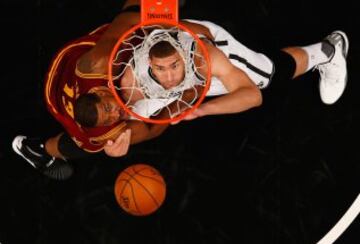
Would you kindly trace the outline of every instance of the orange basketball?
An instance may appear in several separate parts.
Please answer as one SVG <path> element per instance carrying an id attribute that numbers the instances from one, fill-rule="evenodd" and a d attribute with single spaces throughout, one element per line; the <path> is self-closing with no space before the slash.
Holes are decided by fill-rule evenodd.
<path id="1" fill-rule="evenodd" d="M 115 197 L 120 206 L 127 212 L 133 215 L 140 216 L 149 215 L 158 209 L 162 204 L 165 198 L 166 192 L 166 184 L 161 174 L 154 167 L 144 164 L 135 164 L 122 171 L 117 177 L 115 185 Z"/>

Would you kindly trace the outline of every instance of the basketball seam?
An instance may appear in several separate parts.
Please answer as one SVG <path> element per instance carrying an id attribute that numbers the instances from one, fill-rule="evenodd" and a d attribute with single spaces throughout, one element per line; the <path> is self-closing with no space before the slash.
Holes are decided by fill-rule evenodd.
<path id="1" fill-rule="evenodd" d="M 123 173 L 128 175 L 129 177 L 130 178 L 126 180 L 129 182 L 126 182 L 130 185 L 131 189 L 132 197 L 134 201 L 134 202 L 137 212 L 141 213 L 141 212 L 138 207 L 138 205 L 136 201 L 135 195 L 134 193 L 132 184 L 130 182 L 131 179 L 136 179 L 132 176 L 137 174 L 137 172 L 134 168 L 130 168 L 134 171 L 133 172 L 132 174 L 128 172 L 125 170 Z M 147 168 L 147 167 L 140 169 L 139 172 Z M 125 185 L 123 188 L 123 190 L 125 190 L 126 184 Z M 121 194 L 123 192 L 122 190 Z"/>
<path id="2" fill-rule="evenodd" d="M 140 174 L 137 174 L 137 175 L 147 178 L 151 179 L 163 185 L 165 185 L 164 182 L 153 177 Z"/>
<path id="3" fill-rule="evenodd" d="M 138 183 L 143 189 L 144 187 L 144 189 L 150 196 L 154 201 L 157 207 L 160 207 L 160 205 L 157 201 L 156 199 L 146 187 L 142 184 L 135 178 L 133 178 L 137 184 Z"/>
<path id="4" fill-rule="evenodd" d="M 117 181 L 124 181 L 126 182 L 122 188 L 120 192 L 120 196 L 122 195 L 127 185 L 129 185 L 131 190 L 133 201 L 134 199 L 135 208 L 136 206 L 137 211 L 141 213 L 141 211 L 139 211 L 138 205 L 137 205 L 133 190 L 133 187 L 130 181 L 133 177 L 126 171 L 122 172 L 129 176 L 129 178 L 127 179 L 120 179 Z"/>
<path id="5" fill-rule="evenodd" d="M 125 189 L 127 185 L 129 185 L 131 192 L 132 198 L 134 202 L 136 209 L 138 213 L 142 213 L 141 212 L 138 207 L 134 193 L 132 184 L 131 183 L 129 179 L 121 179 L 116 182 L 122 181 L 125 181 L 126 183 L 122 188 L 120 192 L 120 196 L 121 196 Z M 133 178 L 133 176 L 132 178 L 130 174 L 130 178 L 134 179 Z M 132 212 L 131 209 L 130 212 Z M 121 203 L 120 201 L 119 203 Z"/>
<path id="6" fill-rule="evenodd" d="M 144 166 L 144 168 L 141 168 L 141 169 L 137 171 L 133 168 L 130 168 L 133 170 L 134 174 L 138 174 L 137 173 L 142 171 L 146 169 L 149 169 L 149 167 Z M 125 170 L 121 173 L 124 173 L 130 176 L 130 177 L 133 175 Z"/>
<path id="7" fill-rule="evenodd" d="M 126 179 L 122 179 L 126 181 L 126 185 L 125 183 L 122 189 L 121 188 L 120 194 L 122 194 L 124 190 L 128 183 L 129 184 L 130 184 L 130 180 L 129 180 L 131 177 L 131 175 L 130 175 L 125 171 L 123 172 L 129 175 L 127 176 L 130 176 L 129 178 L 125 180 Z M 121 178 L 119 181 L 122 180 Z"/>
<path id="8" fill-rule="evenodd" d="M 142 210 L 141 212 L 140 210 L 137 203 L 133 188 L 132 184 L 130 184 L 131 188 L 132 197 L 134 202 L 134 204 L 138 213 L 142 214 Z"/>

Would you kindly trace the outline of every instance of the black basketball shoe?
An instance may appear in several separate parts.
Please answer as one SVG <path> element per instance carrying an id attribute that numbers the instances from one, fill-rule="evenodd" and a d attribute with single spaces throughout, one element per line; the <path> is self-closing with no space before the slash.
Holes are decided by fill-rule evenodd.
<path id="1" fill-rule="evenodd" d="M 58 180 L 65 180 L 69 178 L 73 173 L 73 167 L 71 164 L 64 160 L 57 158 L 51 156 L 46 153 L 44 145 L 40 139 L 29 139 L 25 136 L 20 135 L 15 137 L 12 143 L 13 150 L 20 156 L 24 159 L 34 168 L 38 170 L 50 178 Z"/>

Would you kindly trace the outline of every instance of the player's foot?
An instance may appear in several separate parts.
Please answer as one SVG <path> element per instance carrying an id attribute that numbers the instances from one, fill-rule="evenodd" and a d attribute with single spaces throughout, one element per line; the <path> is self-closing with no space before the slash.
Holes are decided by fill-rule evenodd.
<path id="1" fill-rule="evenodd" d="M 65 161 L 51 156 L 43 153 L 44 149 L 41 150 L 42 144 L 40 144 L 40 149 L 39 146 L 34 146 L 39 143 L 33 143 L 37 140 L 29 139 L 25 136 L 20 135 L 15 137 L 12 143 L 12 147 L 15 152 L 29 163 L 31 166 L 40 171 L 45 175 L 51 178 L 59 180 L 64 180 L 70 177 L 73 173 L 73 169 L 72 165 Z"/>
<path id="2" fill-rule="evenodd" d="M 326 37 L 324 41 L 329 43 L 333 46 L 335 50 L 332 56 L 328 62 L 321 64 L 316 66 L 320 73 L 320 79 L 319 83 L 320 95 L 322 101 L 326 104 L 332 104 L 336 102 L 342 95 L 345 89 L 347 81 L 347 69 L 346 58 L 348 51 L 349 46 L 349 42 L 347 37 L 345 33 L 341 31 L 333 31 L 330 35 Z"/>

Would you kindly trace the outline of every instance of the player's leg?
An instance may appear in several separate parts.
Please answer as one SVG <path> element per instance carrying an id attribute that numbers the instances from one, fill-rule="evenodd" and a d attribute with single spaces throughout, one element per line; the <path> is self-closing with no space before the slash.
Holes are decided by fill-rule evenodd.
<path id="1" fill-rule="evenodd" d="M 63 136 L 63 133 L 60 134 L 54 137 L 47 139 L 45 143 L 45 149 L 48 154 L 56 158 L 66 159 L 64 155 L 60 153 L 59 148 L 59 141 L 62 136 Z"/>
<path id="2" fill-rule="evenodd" d="M 340 31 L 335 31 L 322 41 L 308 46 L 300 47 L 287 47 L 282 50 L 293 57 L 296 63 L 296 68 L 292 78 L 295 78 L 314 68 L 320 70 L 320 81 L 319 85 L 321 98 L 324 103 L 331 104 L 335 103 L 341 96 L 345 88 L 347 80 L 347 75 L 346 58 L 349 46 L 349 42 L 345 33 Z"/>
<path id="3" fill-rule="evenodd" d="M 31 138 L 21 135 L 17 135 L 14 139 L 12 143 L 13 150 L 22 157 L 35 168 L 42 169 L 50 166 L 55 162 L 56 158 L 47 152 L 45 147 L 46 141 L 45 139 L 36 137 L 37 138 Z M 63 159 L 58 158 L 61 160 Z"/>
<path id="4" fill-rule="evenodd" d="M 36 169 L 37 169 L 45 175 L 53 179 L 62 180 L 68 179 L 73 173 L 73 165 L 67 160 L 71 159 L 80 158 L 88 156 L 89 154 L 78 147 L 67 134 L 60 134 L 46 140 L 39 138 L 30 138 L 20 135 L 14 138 L 12 145 L 14 151 L 29 163 Z"/>

